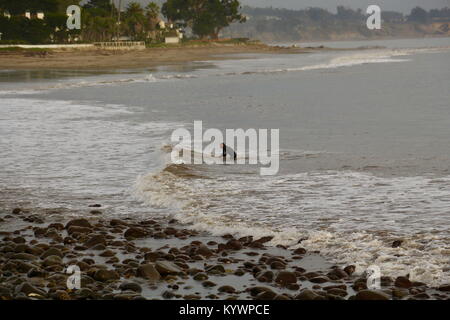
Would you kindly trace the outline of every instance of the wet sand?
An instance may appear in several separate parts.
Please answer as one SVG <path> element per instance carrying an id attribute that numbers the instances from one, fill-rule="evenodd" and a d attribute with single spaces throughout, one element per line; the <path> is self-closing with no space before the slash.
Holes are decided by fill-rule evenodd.
<path id="1" fill-rule="evenodd" d="M 223 60 L 226 54 L 230 60 L 230 55 L 268 53 L 302 53 L 320 50 L 320 48 L 312 49 L 291 48 L 271 46 L 260 44 L 236 45 L 238 44 L 214 44 L 210 45 L 155 48 L 151 48 L 143 50 L 123 51 L 101 50 L 77 50 L 73 49 L 61 50 L 46 50 L 33 52 L 25 50 L 21 51 L 0 51 L 0 69 L 15 70 L 55 69 L 74 70 L 89 70 L 141 68 L 145 68 L 196 61 L 207 60 Z"/>
<path id="2" fill-rule="evenodd" d="M 39 209 L 14 208 L 0 211 L 0 300 L 25 299 L 51 299 L 64 300 L 87 299 L 119 300 L 154 299 L 180 299 L 189 300 L 210 299 L 233 300 L 239 299 L 272 300 L 332 300 L 449 299 L 450 284 L 433 289 L 423 283 L 409 281 L 406 277 L 391 278 L 386 276 L 381 277 L 381 290 L 368 290 L 366 276 L 354 274 L 354 266 L 341 266 L 331 265 L 317 252 L 308 252 L 299 244 L 291 248 L 269 246 L 271 236 L 258 239 L 247 237 L 237 239 L 229 234 L 218 237 L 191 229 L 168 217 L 155 219 L 137 220 L 130 218 L 112 219 L 107 217 L 107 210 L 98 204 L 87 206 L 84 218 L 68 218 L 49 210 L 50 217 L 39 213 Z M 77 265 L 81 272 L 81 288 L 69 290 L 67 286 L 67 267 Z"/>

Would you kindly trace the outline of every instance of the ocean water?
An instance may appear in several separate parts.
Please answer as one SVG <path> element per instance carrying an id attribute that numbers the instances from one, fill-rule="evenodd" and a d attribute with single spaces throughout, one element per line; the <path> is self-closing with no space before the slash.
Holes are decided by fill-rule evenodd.
<path id="1" fill-rule="evenodd" d="M 150 69 L 103 72 L 43 71 L 18 71 L 4 70 L 0 72 L 0 207 L 7 208 L 21 204 L 50 214 L 85 215 L 91 203 L 102 203 L 107 216 L 138 216 L 171 215 L 194 228 L 220 234 L 231 232 L 238 235 L 275 236 L 271 243 L 316 250 L 335 263 L 356 264 L 358 273 L 373 264 L 379 265 L 383 275 L 393 276 L 410 274 L 412 279 L 435 285 L 450 282 L 450 38 L 437 39 L 336 43 L 328 46 L 356 48 L 379 46 L 375 49 L 280 55 L 240 55 L 231 60 L 205 61 Z M 171 133 L 178 128 L 192 129 L 194 120 L 202 120 L 204 128 L 233 129 L 280 129 L 280 173 L 274 176 L 260 176 L 258 165 L 178 165 L 170 163 Z M 392 241 L 403 239 L 402 247 L 392 248 Z"/>

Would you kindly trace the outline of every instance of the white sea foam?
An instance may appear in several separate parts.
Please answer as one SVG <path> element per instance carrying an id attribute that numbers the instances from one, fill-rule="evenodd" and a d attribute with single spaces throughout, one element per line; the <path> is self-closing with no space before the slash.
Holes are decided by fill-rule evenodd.
<path id="1" fill-rule="evenodd" d="M 103 77 L 93 77 L 84 79 L 72 80 L 62 80 L 59 82 L 50 82 L 44 85 L 33 86 L 32 88 L 26 88 L 14 90 L 0 90 L 0 95 L 26 95 L 43 93 L 54 90 L 79 88 L 90 87 L 115 86 L 126 84 L 139 83 L 151 83 L 170 80 L 171 79 L 178 79 L 184 77 L 168 76 L 156 76 L 152 74 L 148 74 L 143 76 L 142 75 L 122 77 L 107 78 Z"/>
<path id="2" fill-rule="evenodd" d="M 109 213 L 130 213 L 131 207 L 128 189 L 138 174 L 158 164 L 158 158 L 156 146 L 162 144 L 167 134 L 181 124 L 171 122 L 145 121 L 129 122 L 135 114 L 131 106 L 86 102 L 16 98 L 1 98 L 0 119 L 0 147 L 2 155 L 0 159 L 1 174 L 0 185 L 1 190 L 22 188 L 27 190 L 27 194 L 20 197 L 18 201 L 31 200 L 36 206 L 47 207 L 58 205 L 67 207 L 84 206 L 86 200 L 95 194 L 97 201 L 104 201 L 114 207 Z"/>
<path id="3" fill-rule="evenodd" d="M 371 264 L 378 264 L 385 275 L 395 276 L 410 274 L 412 279 L 436 285 L 450 281 L 450 274 L 447 269 L 450 256 L 448 241 L 449 229 L 447 223 L 450 216 L 448 195 L 450 191 L 450 177 L 436 179 L 432 177 L 408 177 L 384 178 L 358 172 L 323 172 L 299 174 L 267 178 L 235 175 L 202 179 L 198 177 L 191 179 L 185 176 L 190 167 L 183 167 L 141 177 L 136 184 L 136 197 L 152 206 L 172 207 L 180 210 L 176 217 L 182 222 L 191 224 L 192 228 L 208 231 L 217 234 L 231 233 L 239 235 L 274 236 L 271 245 L 281 244 L 295 247 L 299 239 L 306 238 L 300 245 L 310 250 L 318 250 L 337 263 L 356 264 L 360 273 Z M 404 242 L 400 248 L 391 248 L 392 241 L 400 237 Z"/>

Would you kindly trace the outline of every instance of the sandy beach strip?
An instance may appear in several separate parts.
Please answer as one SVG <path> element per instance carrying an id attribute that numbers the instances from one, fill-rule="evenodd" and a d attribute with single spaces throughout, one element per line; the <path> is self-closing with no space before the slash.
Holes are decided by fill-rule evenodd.
<path id="1" fill-rule="evenodd" d="M 109 50 L 71 49 L 49 50 L 45 49 L 39 50 L 0 50 L 0 69 L 13 70 L 59 69 L 70 70 L 87 70 L 149 68 L 158 66 L 205 60 L 220 60 L 236 58 L 240 54 L 263 54 L 302 53 L 311 52 L 320 49 L 305 49 L 289 47 L 270 46 L 263 44 L 210 44 L 212 45 L 189 46 L 154 48 L 150 48 L 143 50 Z"/>

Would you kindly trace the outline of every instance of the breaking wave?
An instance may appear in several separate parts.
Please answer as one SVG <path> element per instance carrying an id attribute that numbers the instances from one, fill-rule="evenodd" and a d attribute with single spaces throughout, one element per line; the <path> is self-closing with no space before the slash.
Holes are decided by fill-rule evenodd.
<path id="1" fill-rule="evenodd" d="M 301 246 L 310 250 L 319 251 L 336 263 L 355 264 L 360 273 L 372 264 L 379 265 L 384 275 L 395 276 L 410 274 L 411 279 L 437 285 L 450 281 L 450 271 L 448 267 L 450 256 L 448 219 L 449 211 L 450 176 L 441 178 L 427 177 L 407 177 L 385 178 L 351 171 L 313 172 L 273 177 L 261 177 L 257 175 L 215 175 L 200 166 L 178 165 L 167 165 L 161 172 L 140 177 L 136 183 L 135 194 L 138 199 L 151 206 L 177 209 L 175 218 L 197 230 L 203 230 L 218 235 L 230 233 L 242 236 L 273 236 L 272 245 L 280 244 L 295 247 Z M 392 249 L 392 242 L 399 239 L 403 241 L 401 247 Z M 304 239 L 299 245 L 299 239 Z"/>

